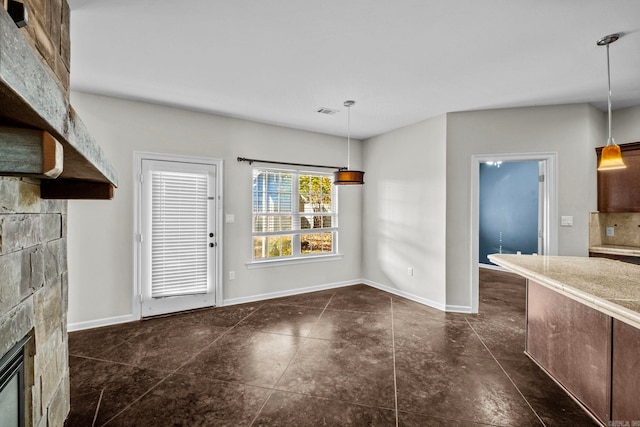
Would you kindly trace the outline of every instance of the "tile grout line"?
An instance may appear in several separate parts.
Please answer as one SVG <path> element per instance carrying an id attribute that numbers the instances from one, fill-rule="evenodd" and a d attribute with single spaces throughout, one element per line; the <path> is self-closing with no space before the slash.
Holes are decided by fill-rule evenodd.
<path id="1" fill-rule="evenodd" d="M 286 372 L 291 362 L 297 355 L 302 347 L 303 343 L 301 343 L 297 350 L 288 362 L 287 365 L 278 379 L 271 388 L 270 392 L 253 419 L 249 425 L 249 427 L 252 427 L 262 412 L 267 403 L 273 394 L 275 388 Z M 304 337 L 300 336 L 304 341 L 313 329 L 317 324 L 333 299 L 335 292 L 334 292 L 320 314 L 318 318 L 310 329 L 308 334 Z"/>
<path id="2" fill-rule="evenodd" d="M 343 403 L 350 405 L 355 406 L 366 408 L 380 409 L 386 411 L 393 410 L 393 408 L 382 406 L 374 405 L 370 405 L 355 401 L 332 398 L 324 396 L 317 395 L 296 391 L 284 390 L 278 389 L 274 389 L 274 391 L 281 391 L 288 394 L 292 394 L 330 402 Z"/>
<path id="3" fill-rule="evenodd" d="M 91 427 L 95 427 L 95 423 L 96 423 L 99 411 L 105 388 L 102 388 L 97 404 L 96 408 L 92 422 Z"/>
<path id="4" fill-rule="evenodd" d="M 164 374 L 168 372 L 171 373 L 174 371 L 166 371 L 160 370 L 153 368 L 145 368 L 134 364 L 111 360 L 98 357 L 94 357 L 82 356 L 74 355 L 74 357 L 88 360 L 101 362 L 130 367 L 156 372 L 160 374 Z"/>
<path id="5" fill-rule="evenodd" d="M 140 366 L 100 358 L 100 356 L 108 354 L 127 343 L 130 343 L 136 340 L 140 335 L 133 335 L 130 337 L 126 338 L 121 342 L 107 348 L 94 356 L 87 356 L 80 354 L 69 352 L 69 356 L 71 356 L 93 360 L 103 361 L 122 364 L 122 365 L 139 367 Z M 196 313 L 201 313 L 209 309 L 205 308 L 203 309 L 199 309 L 183 311 L 172 313 L 153 316 L 147 319 L 142 318 L 130 323 L 139 323 L 141 324 L 148 321 L 152 321 L 158 319 L 164 319 L 177 316 L 188 315 Z M 105 328 L 111 328 L 126 324 L 127 322 L 119 324 L 105 326 Z M 75 331 L 70 333 L 74 333 L 87 331 L 91 331 L 93 329 L 87 329 L 85 330 Z M 258 308 L 262 307 L 262 303 Z"/>
<path id="6" fill-rule="evenodd" d="M 398 427 L 399 423 L 398 400 L 397 380 L 396 367 L 395 341 L 394 311 L 393 310 L 393 297 L 390 298 L 391 314 L 391 320 L 392 342 L 393 369 L 394 387 L 395 413 L 396 415 L 396 427 Z"/>
<path id="7" fill-rule="evenodd" d="M 329 308 L 325 306 L 326 311 L 335 312 L 342 312 L 360 314 L 382 314 L 378 311 L 373 311 L 353 310 L 343 309 Z M 264 304 L 266 305 L 281 306 L 298 307 L 314 309 L 318 309 L 319 308 L 310 305 L 294 304 L 286 304 L 280 303 L 278 304 Z"/>
<path id="8" fill-rule="evenodd" d="M 133 401 L 105 422 L 102 426 L 104 426 L 108 424 L 132 406 L 139 401 L 156 388 L 161 384 L 165 382 L 174 372 L 167 373 L 168 374 Z"/>
<path id="9" fill-rule="evenodd" d="M 493 359 L 509 380 L 529 407 L 540 422 L 542 426 L 546 427 L 546 425 L 519 388 L 515 383 L 511 377 L 506 371 L 502 365 L 488 347 L 482 338 L 468 320 L 469 319 L 465 319 L 467 323 L 474 333 L 478 338 L 489 353 Z"/>
<path id="10" fill-rule="evenodd" d="M 109 347 L 105 350 L 95 355 L 95 357 L 82 355 L 82 354 L 73 353 L 69 352 L 68 356 L 71 356 L 88 359 L 95 360 L 106 360 L 104 359 L 100 359 L 100 356 L 105 355 L 115 350 L 119 347 L 131 342 L 129 341 L 131 341 L 137 337 L 132 337 L 126 339 L 119 343 L 111 347 Z"/>
<path id="11" fill-rule="evenodd" d="M 171 376 L 175 374 L 179 370 L 205 350 L 232 331 L 238 325 L 243 321 L 252 315 L 265 305 L 261 304 L 256 310 L 250 313 L 218 336 L 209 344 L 204 347 L 181 365 L 172 371 L 171 371 L 158 382 L 116 414 L 101 425 L 104 426 L 108 424 L 152 391 L 167 380 Z M 133 365 L 127 365 L 130 366 L 134 366 L 140 369 L 148 369 Z"/>

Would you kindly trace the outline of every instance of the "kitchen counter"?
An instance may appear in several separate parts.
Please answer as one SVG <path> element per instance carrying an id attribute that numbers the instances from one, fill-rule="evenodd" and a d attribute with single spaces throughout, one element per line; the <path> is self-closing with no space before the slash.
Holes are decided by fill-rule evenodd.
<path id="1" fill-rule="evenodd" d="M 563 295 L 606 314 L 636 328 L 640 328 L 640 266 L 632 264 L 601 258 L 550 256 L 515 255 L 495 254 L 488 257 L 492 262 L 524 277 L 535 281 Z"/>
<path id="2" fill-rule="evenodd" d="M 516 255 L 488 255 L 491 261 L 527 278 L 527 292 L 525 332 L 525 353 L 570 394 L 603 426 L 616 425 L 630 425 L 640 419 L 640 407 L 637 403 L 637 397 L 640 393 L 640 362 L 637 356 L 640 352 L 640 266 L 605 258 Z"/>
<path id="3" fill-rule="evenodd" d="M 640 257 L 640 247 L 633 246 L 615 245 L 596 245 L 589 247 L 589 252 L 594 253 L 615 255 L 626 256 Z"/>

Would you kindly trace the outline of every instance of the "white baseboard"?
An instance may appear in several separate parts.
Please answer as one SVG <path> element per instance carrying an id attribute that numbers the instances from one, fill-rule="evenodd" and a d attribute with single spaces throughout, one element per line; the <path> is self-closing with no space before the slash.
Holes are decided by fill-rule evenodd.
<path id="1" fill-rule="evenodd" d="M 417 296 L 413 294 L 375 282 L 366 279 L 362 279 L 362 282 L 368 285 L 386 292 L 406 298 L 410 300 L 446 312 L 469 313 L 473 312 L 472 311 L 470 306 L 446 305 L 426 298 Z"/>
<path id="2" fill-rule="evenodd" d="M 236 298 L 223 300 L 222 306 L 241 304 L 288 296 L 297 295 L 312 292 L 343 287 L 364 283 L 360 278 L 355 280 L 332 283 L 271 293 L 255 295 L 246 297 Z M 72 323 L 68 323 L 67 328 L 69 332 L 84 330 L 140 320 L 139 312 L 130 314 L 81 322 Z"/>
<path id="3" fill-rule="evenodd" d="M 228 299 L 223 300 L 223 306 L 227 306 L 254 302 L 271 299 L 302 294 L 319 291 L 343 287 L 364 283 L 363 279 L 357 279 L 348 281 L 338 282 L 308 287 L 270 293 L 261 294 L 243 297 Z"/>
<path id="4" fill-rule="evenodd" d="M 137 317 L 133 314 L 127 314 L 129 315 L 124 315 L 81 322 L 72 323 L 68 323 L 67 326 L 68 332 L 78 331 L 86 329 L 90 329 L 95 328 L 129 322 L 139 320 L 139 317 Z"/>
<path id="5" fill-rule="evenodd" d="M 471 313 L 471 307 L 465 306 L 445 305 L 429 299 L 425 298 L 375 282 L 364 279 L 356 279 L 354 280 L 330 283 L 308 287 L 236 298 L 227 299 L 223 300 L 222 306 L 227 306 L 260 301 L 283 297 L 303 294 L 313 292 L 344 287 L 363 283 L 369 286 L 394 294 L 439 310 L 450 312 Z M 118 316 L 82 322 L 70 323 L 67 326 L 69 332 L 84 330 L 140 320 L 139 316 L 135 314 L 129 314 Z"/>
<path id="6" fill-rule="evenodd" d="M 369 280 L 363 279 L 362 282 L 368 285 L 392 294 L 397 295 L 422 304 L 442 311 L 446 311 L 446 306 L 440 303 L 426 298 L 420 297 L 410 293 L 382 284 Z"/>
<path id="7" fill-rule="evenodd" d="M 450 305 L 446 305 L 446 310 L 444 310 L 448 312 L 459 313 L 472 313 L 471 307 L 469 306 Z"/>

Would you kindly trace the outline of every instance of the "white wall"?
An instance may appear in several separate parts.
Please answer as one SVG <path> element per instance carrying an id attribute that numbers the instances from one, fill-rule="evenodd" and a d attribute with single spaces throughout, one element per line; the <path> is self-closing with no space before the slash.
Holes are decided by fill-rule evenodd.
<path id="1" fill-rule="evenodd" d="M 640 106 L 639 106 L 617 110 L 612 112 L 612 135 L 616 143 L 620 144 L 640 141 Z M 606 138 L 601 145 L 606 145 Z"/>
<path id="2" fill-rule="evenodd" d="M 119 173 L 119 186 L 112 201 L 70 201 L 68 217 L 69 295 L 69 324 L 81 327 L 108 321 L 131 320 L 134 294 L 133 271 L 133 151 L 140 151 L 219 158 L 224 159 L 224 212 L 235 214 L 235 222 L 224 226 L 224 299 L 228 300 L 308 287 L 361 279 L 361 228 L 362 188 L 358 186 L 340 187 L 339 192 L 340 227 L 339 244 L 342 260 L 264 268 L 248 269 L 245 264 L 251 256 L 251 166 L 236 161 L 237 156 L 316 164 L 341 165 L 346 162 L 346 139 L 341 138 L 155 105 L 81 93 L 72 92 L 72 104 Z M 356 140 L 352 145 L 352 167 L 361 168 L 361 142 Z M 229 282 L 227 273 L 235 270 L 236 279 Z"/>
<path id="3" fill-rule="evenodd" d="M 247 270 L 245 263 L 250 257 L 250 166 L 235 162 L 237 156 L 342 165 L 346 151 L 344 139 L 274 126 L 81 93 L 72 93 L 73 104 L 120 174 L 120 185 L 112 202 L 70 201 L 68 239 L 70 276 L 69 323 L 76 324 L 121 316 L 125 320 L 131 316 L 133 297 L 133 222 L 132 163 L 134 150 L 223 158 L 225 162 L 225 212 L 237 215 L 235 224 L 225 224 L 224 277 L 225 300 L 366 278 L 369 282 L 412 295 L 434 306 L 471 306 L 470 214 L 471 154 L 558 152 L 559 215 L 574 215 L 574 228 L 558 228 L 559 255 L 587 255 L 588 238 L 588 212 L 596 208 L 596 160 L 594 147 L 606 144 L 606 115 L 587 104 L 451 113 L 411 125 L 352 145 L 353 166 L 366 171 L 364 187 L 340 187 L 340 252 L 346 255 L 342 261 Z M 640 106 L 613 112 L 614 137 L 618 143 L 640 141 Z M 229 270 L 235 270 L 237 280 L 227 281 Z M 414 277 L 407 276 L 407 267 L 414 267 Z"/>
<path id="4" fill-rule="evenodd" d="M 364 144 L 363 152 L 366 175 L 363 211 L 363 272 L 366 279 L 376 284 L 418 297 L 433 306 L 445 309 L 445 260 L 446 172 L 446 117 L 443 115 L 369 139 Z M 408 267 L 415 269 L 412 278 L 408 274 Z"/>
<path id="5" fill-rule="evenodd" d="M 498 154 L 558 152 L 558 215 L 574 216 L 574 227 L 558 227 L 558 254 L 587 256 L 588 252 L 588 212 L 596 208 L 596 164 L 595 147 L 603 143 L 606 116 L 590 105 L 580 104 L 453 113 L 422 122 L 364 141 L 364 162 L 368 177 L 364 195 L 363 270 L 365 279 L 426 299 L 434 305 L 459 310 L 470 310 L 472 285 L 471 232 L 471 156 L 475 154 Z M 414 267 L 416 274 L 412 279 L 406 275 L 408 266 Z"/>
<path id="6" fill-rule="evenodd" d="M 522 108 L 453 113 L 447 115 L 447 153 L 446 260 L 446 300 L 448 306 L 471 306 L 471 282 L 473 263 L 471 259 L 471 175 L 471 155 L 476 154 L 557 152 L 558 216 L 569 215 L 574 217 L 574 227 L 558 227 L 558 255 L 588 256 L 588 212 L 595 209 L 595 184 L 596 158 L 594 148 L 602 142 L 603 115 L 593 107 L 585 104 Z"/>
<path id="7" fill-rule="evenodd" d="M 607 141 L 607 132 L 606 125 L 607 121 L 606 117 L 606 113 L 603 113 L 595 108 L 588 108 L 589 119 L 588 122 L 589 123 L 588 136 L 591 148 L 589 151 L 588 158 L 593 169 L 589 175 L 589 179 L 588 183 L 589 193 L 588 205 L 597 210 L 597 155 L 595 151 L 595 147 L 599 147 L 605 145 Z"/>

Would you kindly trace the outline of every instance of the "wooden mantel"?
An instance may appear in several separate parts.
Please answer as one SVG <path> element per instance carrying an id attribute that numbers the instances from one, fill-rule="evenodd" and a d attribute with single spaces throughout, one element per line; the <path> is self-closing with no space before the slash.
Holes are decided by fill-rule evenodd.
<path id="1" fill-rule="evenodd" d="M 54 77 L 23 36 L 5 9 L 0 6 L 0 126 L 45 131 L 58 141 L 62 147 L 63 161 L 62 173 L 55 179 L 42 179 L 42 198 L 80 199 L 85 198 L 100 198 L 104 199 L 113 197 L 113 190 L 117 185 L 117 175 L 115 170 L 106 158 L 102 150 L 90 134 L 71 106 L 66 93 L 58 84 Z M 0 171 L 0 175 L 12 175 L 10 171 Z M 0 157 L 5 155 L 0 146 Z"/>

